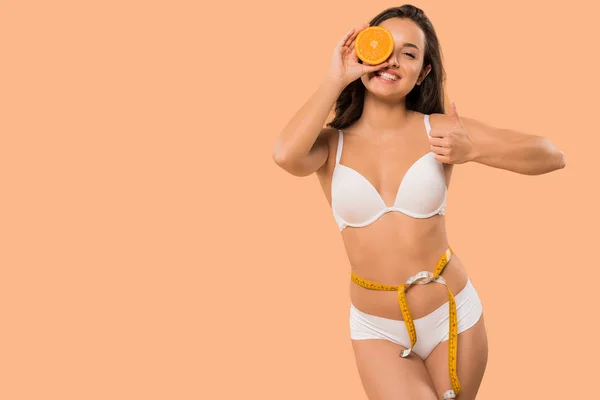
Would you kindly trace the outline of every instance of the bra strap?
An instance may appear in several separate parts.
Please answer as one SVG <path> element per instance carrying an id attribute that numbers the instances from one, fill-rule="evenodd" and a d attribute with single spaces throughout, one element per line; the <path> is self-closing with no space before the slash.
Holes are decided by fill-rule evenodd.
<path id="1" fill-rule="evenodd" d="M 338 129 L 338 134 L 339 132 L 338 138 L 338 142 L 336 154 L 336 164 L 339 164 L 341 158 L 343 143 L 343 136 L 342 131 Z"/>
<path id="2" fill-rule="evenodd" d="M 430 137 L 430 133 L 431 127 L 429 117 L 430 119 L 430 115 L 429 114 L 425 114 L 424 117 L 424 121 L 426 129 L 426 130 L 428 137 Z"/>

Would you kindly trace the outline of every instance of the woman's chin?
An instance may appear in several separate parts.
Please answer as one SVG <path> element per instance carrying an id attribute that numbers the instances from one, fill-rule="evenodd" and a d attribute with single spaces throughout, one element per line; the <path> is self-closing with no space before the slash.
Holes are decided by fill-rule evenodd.
<path id="1" fill-rule="evenodd" d="M 366 86 L 366 91 L 370 93 L 379 97 L 391 98 L 395 99 L 405 97 L 407 93 L 402 87 L 398 88 L 399 87 L 391 87 L 372 83 Z"/>

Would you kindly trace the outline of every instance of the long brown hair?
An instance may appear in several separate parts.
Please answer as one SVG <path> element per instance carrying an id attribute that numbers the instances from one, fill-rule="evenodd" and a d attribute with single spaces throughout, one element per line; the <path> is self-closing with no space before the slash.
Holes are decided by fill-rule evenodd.
<path id="1" fill-rule="evenodd" d="M 406 109 L 426 114 L 439 113 L 445 113 L 444 106 L 444 83 L 446 78 L 442 60 L 442 56 L 439 41 L 432 23 L 421 9 L 409 4 L 398 7 L 389 8 L 381 12 L 370 21 L 369 26 L 375 26 L 390 18 L 406 18 L 415 22 L 423 30 L 425 37 L 425 46 L 423 68 L 430 64 L 432 69 L 420 85 L 416 85 L 406 96 Z M 345 128 L 359 119 L 362 114 L 366 89 L 360 78 L 345 87 L 336 101 L 335 108 L 335 118 L 326 126 L 338 129 Z"/>

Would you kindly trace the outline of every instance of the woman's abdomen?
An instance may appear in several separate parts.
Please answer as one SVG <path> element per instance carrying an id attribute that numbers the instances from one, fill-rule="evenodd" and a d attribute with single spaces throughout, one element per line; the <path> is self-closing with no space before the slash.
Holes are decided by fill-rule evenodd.
<path id="1" fill-rule="evenodd" d="M 415 219 L 396 213 L 389 213 L 371 225 L 359 228 L 346 228 L 342 233 L 352 272 L 361 278 L 383 284 L 397 286 L 416 273 L 426 270 L 433 272 L 439 259 L 450 245 L 446 236 L 444 216 L 436 216 L 426 219 Z M 402 315 L 399 308 L 397 291 L 379 291 L 364 288 L 351 281 L 349 276 L 350 296 L 353 303 L 359 310 L 377 316 L 402 320 Z M 419 318 L 433 311 L 448 300 L 447 286 L 433 282 L 425 285 L 412 285 L 407 291 L 406 296 L 413 318 Z M 454 294 L 458 293 L 467 283 L 467 274 L 457 254 L 454 254 L 441 274 Z"/>

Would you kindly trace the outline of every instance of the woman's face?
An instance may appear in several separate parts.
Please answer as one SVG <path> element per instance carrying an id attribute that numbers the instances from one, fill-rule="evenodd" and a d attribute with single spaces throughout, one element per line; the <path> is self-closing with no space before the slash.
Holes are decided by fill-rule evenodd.
<path id="1" fill-rule="evenodd" d="M 406 96 L 416 85 L 420 84 L 431 69 L 429 65 L 423 70 L 425 43 L 425 35 L 418 25 L 410 19 L 400 18 L 392 18 L 384 21 L 378 25 L 390 31 L 394 39 L 395 48 L 388 59 L 389 65 L 384 69 L 376 72 L 363 75 L 361 79 L 367 90 L 380 96 L 399 98 Z M 392 81 L 378 76 L 381 72 L 387 72 L 396 75 L 397 79 Z"/>

